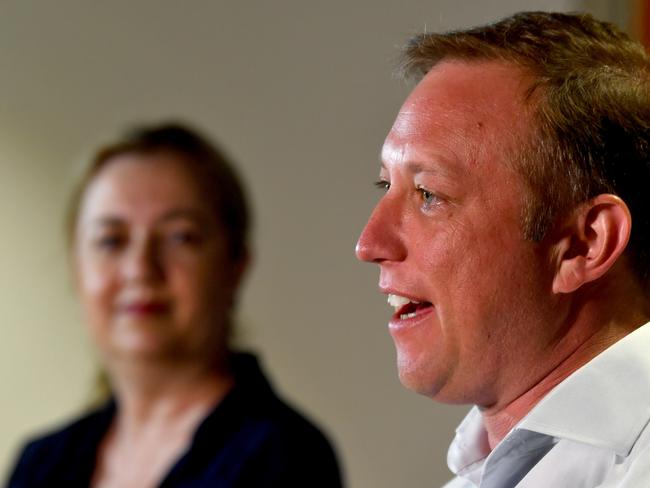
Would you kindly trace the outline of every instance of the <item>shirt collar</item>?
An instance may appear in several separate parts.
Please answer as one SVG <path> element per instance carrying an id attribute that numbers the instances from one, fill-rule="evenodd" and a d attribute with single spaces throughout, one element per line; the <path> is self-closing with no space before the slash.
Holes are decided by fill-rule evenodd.
<path id="1" fill-rule="evenodd" d="M 490 454 L 490 450 L 486 431 L 484 427 L 483 419 L 479 410 L 475 405 L 456 429 L 456 435 L 450 446 L 447 456 L 447 463 L 449 468 L 454 474 L 462 476 L 476 484 L 480 481 L 482 465 L 486 457 Z"/>
<path id="2" fill-rule="evenodd" d="M 610 449 L 622 456 L 627 456 L 650 417 L 650 353 L 650 322 L 624 337 L 572 374 L 549 393 L 519 424 L 515 429 L 522 429 Z"/>

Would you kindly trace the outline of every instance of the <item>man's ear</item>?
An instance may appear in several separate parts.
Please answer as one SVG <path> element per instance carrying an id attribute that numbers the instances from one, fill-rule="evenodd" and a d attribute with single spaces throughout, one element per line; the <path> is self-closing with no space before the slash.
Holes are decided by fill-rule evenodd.
<path id="1" fill-rule="evenodd" d="M 570 293 L 587 283 L 596 280 L 605 274 L 613 265 L 626 247 L 630 236 L 632 221 L 630 212 L 624 201 L 612 194 L 601 194 L 578 207 L 566 223 L 562 236 L 555 244 L 556 273 L 553 282 L 553 293 Z"/>

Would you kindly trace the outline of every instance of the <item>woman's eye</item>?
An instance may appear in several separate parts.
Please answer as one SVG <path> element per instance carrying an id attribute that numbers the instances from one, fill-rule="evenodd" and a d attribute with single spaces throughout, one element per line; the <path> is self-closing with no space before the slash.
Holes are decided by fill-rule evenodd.
<path id="1" fill-rule="evenodd" d="M 114 251 L 120 248 L 124 245 L 125 241 L 125 237 L 121 235 L 113 234 L 109 234 L 100 236 L 94 240 L 94 246 L 99 249 L 103 251 Z"/>
<path id="2" fill-rule="evenodd" d="M 379 180 L 374 183 L 374 186 L 379 189 L 384 191 L 388 191 L 390 188 L 390 182 L 383 180 Z"/>
<path id="3" fill-rule="evenodd" d="M 172 243 L 176 244 L 185 245 L 196 245 L 200 243 L 201 239 L 200 235 L 196 232 L 192 231 L 176 231 L 178 232 L 173 232 L 169 235 L 169 239 Z"/>

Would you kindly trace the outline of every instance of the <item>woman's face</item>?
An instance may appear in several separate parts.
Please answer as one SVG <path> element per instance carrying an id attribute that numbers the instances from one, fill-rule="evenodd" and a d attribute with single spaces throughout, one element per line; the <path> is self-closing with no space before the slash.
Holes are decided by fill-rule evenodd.
<path id="1" fill-rule="evenodd" d="M 243 266 L 232 263 L 229 259 L 227 238 L 210 205 L 202 198 L 194 178 L 178 156 L 166 151 L 149 155 L 127 154 L 118 156 L 107 162 L 89 185 L 81 202 L 74 244 L 75 274 L 78 291 L 87 322 L 93 336 L 106 359 L 133 358 L 179 361 L 214 360 L 215 352 L 224 347 L 226 323 Z"/>

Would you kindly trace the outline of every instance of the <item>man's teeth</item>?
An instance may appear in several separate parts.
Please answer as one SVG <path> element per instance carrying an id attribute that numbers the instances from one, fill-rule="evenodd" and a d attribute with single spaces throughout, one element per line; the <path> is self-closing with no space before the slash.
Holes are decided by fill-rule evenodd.
<path id="1" fill-rule="evenodd" d="M 389 293 L 387 301 L 388 301 L 389 305 L 397 309 L 409 303 L 410 303 L 410 299 L 398 295 L 390 294 Z"/>
<path id="2" fill-rule="evenodd" d="M 410 303 L 419 304 L 420 302 L 401 296 L 393 294 L 389 294 L 387 300 L 390 305 L 395 308 L 396 311 L 406 305 Z M 410 318 L 415 316 L 415 312 L 401 315 L 402 318 Z"/>

